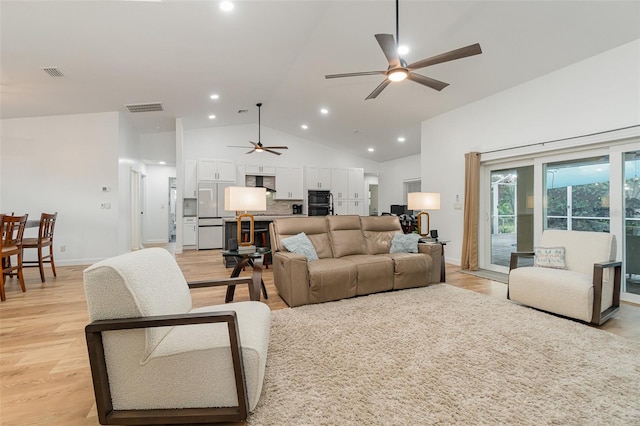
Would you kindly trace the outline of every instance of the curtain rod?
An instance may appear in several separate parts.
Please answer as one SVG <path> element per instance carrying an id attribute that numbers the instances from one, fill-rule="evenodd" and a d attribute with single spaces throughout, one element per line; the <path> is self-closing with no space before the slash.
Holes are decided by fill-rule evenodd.
<path id="1" fill-rule="evenodd" d="M 582 138 L 599 135 L 622 130 L 626 130 L 634 128 L 640 127 L 640 125 L 633 125 L 630 126 L 614 129 L 582 135 L 541 142 L 532 143 L 514 147 L 504 148 L 480 152 L 480 154 L 486 154 L 500 152 L 505 151 L 536 146 L 543 146 L 546 144 L 561 142 Z"/>

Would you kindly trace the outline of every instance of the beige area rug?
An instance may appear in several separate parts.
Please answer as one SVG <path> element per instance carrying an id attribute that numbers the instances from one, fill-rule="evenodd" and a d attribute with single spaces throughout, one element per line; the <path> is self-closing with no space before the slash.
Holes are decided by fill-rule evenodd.
<path id="1" fill-rule="evenodd" d="M 451 424 L 514 425 L 640 425 L 640 344 L 606 332 L 487 296 L 443 284 L 424 288 L 398 291 L 273 312 L 270 346 L 263 392 L 258 406 L 249 419 L 249 425 L 447 425 Z"/>

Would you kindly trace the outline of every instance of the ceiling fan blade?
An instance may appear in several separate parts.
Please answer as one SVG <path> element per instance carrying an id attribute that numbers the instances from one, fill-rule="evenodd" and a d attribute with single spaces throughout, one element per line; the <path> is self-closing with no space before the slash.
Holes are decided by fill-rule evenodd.
<path id="1" fill-rule="evenodd" d="M 383 52 L 389 64 L 389 68 L 394 68 L 400 66 L 400 60 L 399 56 L 397 52 L 397 48 L 396 43 L 392 34 L 376 34 L 375 37 Z"/>
<path id="2" fill-rule="evenodd" d="M 392 82 L 386 78 L 375 90 L 365 98 L 365 100 L 374 99 Z"/>
<path id="3" fill-rule="evenodd" d="M 264 148 L 264 151 L 268 152 L 272 154 L 279 155 L 280 155 L 282 154 L 276 151 L 274 151 L 268 148 Z"/>
<path id="4" fill-rule="evenodd" d="M 241 148 L 245 148 L 245 149 L 248 147 L 244 146 L 228 146 L 226 147 Z"/>
<path id="5" fill-rule="evenodd" d="M 407 68 L 410 70 L 414 70 L 437 64 L 475 55 L 483 53 L 480 46 L 477 42 L 476 44 L 457 49 L 438 55 L 410 64 Z"/>
<path id="6" fill-rule="evenodd" d="M 256 149 L 253 149 L 249 151 L 244 154 L 250 154 L 256 151 Z"/>
<path id="7" fill-rule="evenodd" d="M 259 141 L 258 143 L 251 141 L 248 142 L 251 143 L 254 147 L 254 149 L 258 147 L 259 145 L 260 147 L 260 145 Z"/>
<path id="8" fill-rule="evenodd" d="M 337 74 L 325 75 L 326 80 L 327 79 L 338 78 L 349 77 L 360 76 L 385 74 L 385 71 L 369 71 L 367 72 L 361 72 L 347 73 Z"/>
<path id="9" fill-rule="evenodd" d="M 288 147 L 286 146 L 266 146 L 262 148 L 266 149 L 288 149 Z"/>
<path id="10" fill-rule="evenodd" d="M 415 73 L 410 73 L 407 77 L 408 79 L 436 90 L 440 91 L 450 84 L 434 79 Z"/>

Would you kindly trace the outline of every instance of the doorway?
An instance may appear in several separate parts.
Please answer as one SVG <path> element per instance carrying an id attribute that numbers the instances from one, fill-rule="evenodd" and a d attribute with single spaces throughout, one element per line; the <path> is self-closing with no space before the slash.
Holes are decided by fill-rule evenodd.
<path id="1" fill-rule="evenodd" d="M 176 178 L 169 178 L 169 190 L 168 195 L 169 215 L 168 222 L 169 230 L 169 242 L 171 243 L 176 241 L 176 205 L 177 199 Z"/>

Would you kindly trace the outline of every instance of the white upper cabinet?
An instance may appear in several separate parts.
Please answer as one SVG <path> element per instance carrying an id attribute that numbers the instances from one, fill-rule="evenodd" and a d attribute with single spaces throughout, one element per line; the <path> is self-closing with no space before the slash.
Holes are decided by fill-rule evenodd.
<path id="1" fill-rule="evenodd" d="M 276 172 L 275 187 L 276 191 L 274 199 L 279 200 L 302 200 L 304 197 L 303 172 L 302 167 L 277 167 Z"/>
<path id="2" fill-rule="evenodd" d="M 327 190 L 331 189 L 331 168 L 325 168 L 313 166 L 306 166 L 306 185 L 307 189 L 312 190 Z"/>
<path id="3" fill-rule="evenodd" d="M 198 161 L 197 171 L 198 181 L 230 182 L 236 183 L 236 169 L 235 162 L 231 160 L 209 159 L 203 159 Z"/>
<path id="4" fill-rule="evenodd" d="M 245 164 L 245 175 L 256 176 L 275 176 L 276 172 L 276 166 L 265 166 L 261 165 Z"/>
<path id="5" fill-rule="evenodd" d="M 183 198 L 197 198 L 197 160 L 185 160 L 185 168 L 184 175 L 185 177 Z"/>

